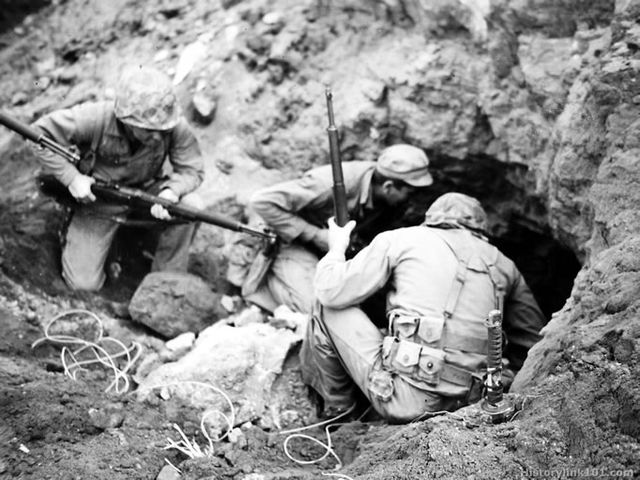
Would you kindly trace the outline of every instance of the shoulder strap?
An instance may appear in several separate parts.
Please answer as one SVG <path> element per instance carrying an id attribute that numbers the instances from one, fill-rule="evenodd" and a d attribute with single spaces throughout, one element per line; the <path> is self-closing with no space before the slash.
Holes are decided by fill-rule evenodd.
<path id="1" fill-rule="evenodd" d="M 484 265 L 494 289 L 495 304 L 495 308 L 502 312 L 504 307 L 505 287 L 502 282 L 497 268 L 495 264 L 498 256 L 498 251 L 494 247 L 485 249 L 481 252 L 477 252 L 471 245 L 466 236 L 464 237 L 463 241 L 455 242 L 438 232 L 440 237 L 451 250 L 458 261 L 458 265 L 455 278 L 451 287 L 444 307 L 443 314 L 446 320 L 451 318 L 453 314 L 466 279 L 469 264 L 472 259 L 477 257 Z"/>
<path id="2" fill-rule="evenodd" d="M 84 154 L 78 166 L 80 172 L 86 175 L 90 175 L 93 171 L 95 164 L 98 146 L 103 134 L 102 129 L 99 128 L 100 122 L 99 116 L 97 115 L 93 117 L 92 134 L 90 146 L 89 150 Z"/>
<path id="3" fill-rule="evenodd" d="M 451 318 L 457 304 L 467 276 L 469 262 L 476 253 L 468 241 L 468 238 L 464 237 L 463 241 L 457 242 L 453 242 L 451 238 L 448 238 L 438 232 L 438 236 L 442 239 L 452 252 L 458 261 L 458 265 L 453 283 L 451 287 L 443 310 L 443 314 L 446 320 Z"/>

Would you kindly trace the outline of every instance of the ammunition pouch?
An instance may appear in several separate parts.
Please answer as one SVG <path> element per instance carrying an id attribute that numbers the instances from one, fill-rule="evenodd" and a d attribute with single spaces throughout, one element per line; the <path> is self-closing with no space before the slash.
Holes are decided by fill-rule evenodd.
<path id="1" fill-rule="evenodd" d="M 479 376 L 475 373 L 447 363 L 445 359 L 446 355 L 444 351 L 414 342 L 400 339 L 394 336 L 388 336 L 383 339 L 382 350 L 382 365 L 390 371 L 408 378 L 414 386 L 427 390 L 448 393 L 452 396 L 458 396 L 470 393 Z"/>

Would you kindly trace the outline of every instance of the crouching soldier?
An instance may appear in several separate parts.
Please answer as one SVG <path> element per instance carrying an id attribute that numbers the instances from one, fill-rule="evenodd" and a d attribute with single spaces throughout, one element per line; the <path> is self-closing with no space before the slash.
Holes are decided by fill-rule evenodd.
<path id="1" fill-rule="evenodd" d="M 246 299 L 269 311 L 282 304 L 297 312 L 310 313 L 314 301 L 312 281 L 318 259 L 328 250 L 326 222 L 334 210 L 331 165 L 324 165 L 307 171 L 301 178 L 280 183 L 256 192 L 252 197 L 250 206 L 283 241 L 283 245 L 260 286 L 255 292 L 245 295 Z M 376 161 L 360 161 L 344 162 L 343 169 L 348 215 L 359 222 L 357 236 L 364 243 L 368 242 L 375 234 L 388 229 L 392 222 L 402 216 L 404 204 L 419 190 L 432 184 L 433 180 L 429 170 L 429 159 L 422 149 L 407 144 L 397 144 L 384 149 Z"/>
<path id="2" fill-rule="evenodd" d="M 508 343 L 505 354 L 512 368 L 519 369 L 531 347 L 537 340 L 545 318 L 515 264 L 488 242 L 485 236 L 486 214 L 476 199 L 457 193 L 448 193 L 438 198 L 427 211 L 423 225 L 382 232 L 351 260 L 345 261 L 345 253 L 354 221 L 341 228 L 330 220 L 329 251 L 319 262 L 314 280 L 315 290 L 320 305 L 309 326 L 301 354 L 303 378 L 323 399 L 327 410 L 335 413 L 345 410 L 354 403 L 359 388 L 379 414 L 392 422 L 408 422 L 428 412 L 452 410 L 479 399 L 478 379 L 486 366 L 487 344 L 486 316 L 492 309 L 501 309 L 504 314 L 504 328 Z M 392 282 L 387 298 L 388 337 L 383 334 L 358 307 L 361 302 L 388 282 Z"/>
<path id="3" fill-rule="evenodd" d="M 199 147 L 184 118 L 180 115 L 176 97 L 169 78 L 157 70 L 146 67 L 132 67 L 123 73 L 116 94 L 115 102 L 88 102 L 69 109 L 55 111 L 39 119 L 32 127 L 63 146 L 76 146 L 82 159 L 78 166 L 42 148 L 37 152 L 46 173 L 51 174 L 66 187 L 80 205 L 75 209 L 67 231 L 62 254 L 62 276 L 70 288 L 78 290 L 99 290 L 105 281 L 104 264 L 119 224 L 114 219 L 128 212 L 128 206 L 105 203 L 95 198 L 90 187 L 96 178 L 146 190 L 172 202 L 180 202 L 195 208 L 202 208 L 202 200 L 191 192 L 199 186 L 203 177 L 203 164 Z M 195 232 L 195 223 L 167 225 L 159 239 L 151 270 L 185 271 L 187 267 L 188 250 Z M 160 205 L 153 205 L 150 212 L 152 216 L 162 220 L 170 218 L 167 210 Z"/>

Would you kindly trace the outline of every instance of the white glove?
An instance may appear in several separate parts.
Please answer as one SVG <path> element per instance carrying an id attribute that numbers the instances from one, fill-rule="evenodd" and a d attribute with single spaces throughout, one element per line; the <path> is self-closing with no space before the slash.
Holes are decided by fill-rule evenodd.
<path id="1" fill-rule="evenodd" d="M 158 219 L 163 220 L 167 220 L 171 219 L 171 216 L 164 206 L 157 204 L 152 205 L 150 212 L 152 216 Z M 178 203 L 179 199 L 178 195 L 170 189 L 167 188 L 161 191 L 158 195 L 158 197 L 169 201 L 172 203 Z"/>
<path id="2" fill-rule="evenodd" d="M 351 220 L 343 227 L 339 227 L 335 222 L 334 216 L 328 220 L 329 229 L 328 236 L 329 251 L 341 254 L 342 256 L 346 251 L 350 242 L 350 236 L 356 225 L 356 221 Z"/>
<path id="3" fill-rule="evenodd" d="M 96 198 L 91 190 L 91 185 L 95 182 L 94 178 L 78 173 L 67 187 L 72 196 L 81 203 L 87 203 L 94 202 Z"/>

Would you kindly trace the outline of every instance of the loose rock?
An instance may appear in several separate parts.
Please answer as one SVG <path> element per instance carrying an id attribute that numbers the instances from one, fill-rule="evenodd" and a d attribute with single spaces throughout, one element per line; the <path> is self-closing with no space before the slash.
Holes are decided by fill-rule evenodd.
<path id="1" fill-rule="evenodd" d="M 146 276 L 134 294 L 129 305 L 129 312 L 133 320 L 143 324 L 168 338 L 172 338 L 182 333 L 189 332 L 199 332 L 228 314 L 220 304 L 220 295 L 212 291 L 206 283 L 198 277 L 187 273 L 171 272 L 153 272 Z"/>

